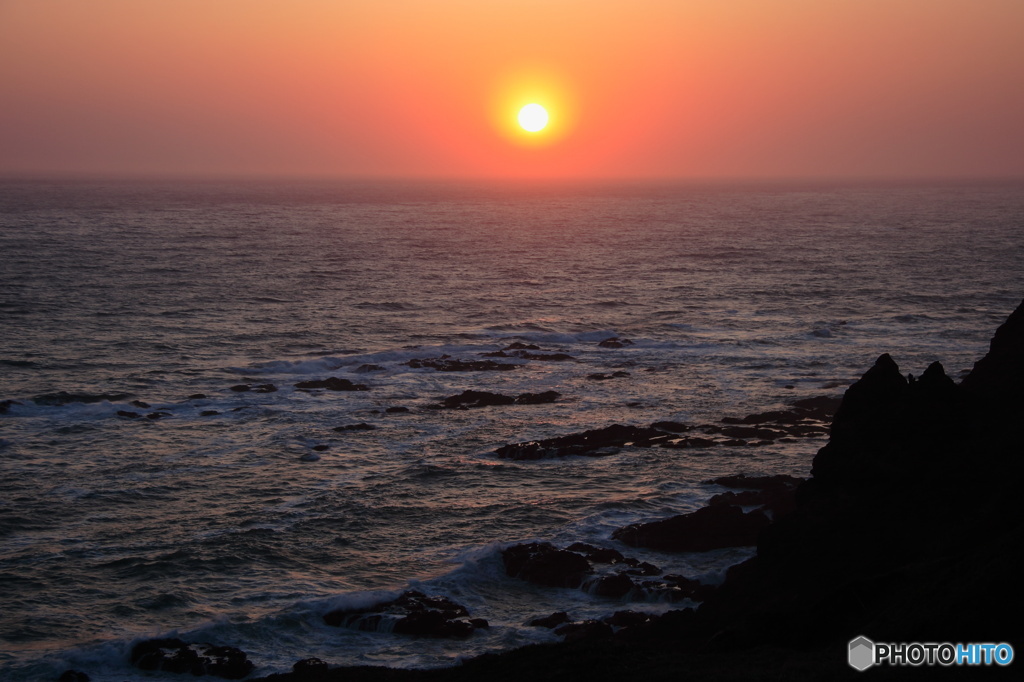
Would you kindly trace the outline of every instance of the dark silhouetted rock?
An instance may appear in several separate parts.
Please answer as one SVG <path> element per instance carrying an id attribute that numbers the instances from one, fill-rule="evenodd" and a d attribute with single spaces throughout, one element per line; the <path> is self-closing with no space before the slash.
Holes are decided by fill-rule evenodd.
<path id="1" fill-rule="evenodd" d="M 89 675 L 85 673 L 72 670 L 68 670 L 63 672 L 57 680 L 57 682 L 91 682 L 91 679 Z"/>
<path id="2" fill-rule="evenodd" d="M 794 490 L 804 479 L 788 475 L 777 475 L 749 476 L 742 474 L 724 476 L 702 482 L 708 485 L 717 485 L 744 490 L 771 491 L 783 491 Z"/>
<path id="3" fill-rule="evenodd" d="M 220 412 L 216 410 L 204 410 L 200 412 L 200 416 L 214 416 L 220 414 Z"/>
<path id="4" fill-rule="evenodd" d="M 607 617 L 603 618 L 602 621 L 611 626 L 616 627 L 628 627 L 646 623 L 652 619 L 650 614 L 638 612 L 630 610 L 620 610 Z"/>
<path id="5" fill-rule="evenodd" d="M 630 444 L 645 447 L 667 440 L 670 436 L 660 430 L 640 427 L 615 424 L 608 427 L 560 437 L 507 445 L 497 449 L 496 454 L 503 459 L 526 460 L 577 455 L 598 456 L 607 453 L 601 451 L 607 448 L 623 446 Z"/>
<path id="6" fill-rule="evenodd" d="M 270 393 L 277 392 L 278 388 L 272 384 L 268 383 L 258 385 L 251 390 L 255 393 Z"/>
<path id="7" fill-rule="evenodd" d="M 623 562 L 627 559 L 618 551 L 611 548 L 601 548 L 586 543 L 576 542 L 569 546 L 566 550 L 582 554 L 590 561 L 594 563 L 614 564 Z"/>
<path id="8" fill-rule="evenodd" d="M 705 551 L 710 549 L 752 545 L 756 543 L 758 534 L 769 522 L 767 516 L 757 510 L 746 514 L 738 507 L 722 505 L 702 508 L 691 513 L 653 522 L 634 524 L 614 531 L 612 537 L 632 546 L 646 547 L 668 551 Z"/>
<path id="9" fill-rule="evenodd" d="M 394 600 L 360 609 L 331 611 L 324 616 L 324 621 L 329 625 L 367 631 L 374 631 L 442 638 L 460 638 L 469 636 L 475 628 L 474 623 L 467 619 L 470 613 L 464 607 L 444 597 L 438 596 L 429 597 L 418 591 L 407 591 Z"/>
<path id="10" fill-rule="evenodd" d="M 187 399 L 190 400 L 202 400 L 207 398 L 207 395 L 202 393 L 196 393 L 188 396 Z"/>
<path id="11" fill-rule="evenodd" d="M 1018 307 L 996 331 L 990 343 L 989 349 L 985 356 L 976 362 L 972 370 L 962 381 L 960 385 L 965 391 L 984 402 L 988 408 L 998 403 L 1019 405 L 1024 399 L 1024 300 Z"/>
<path id="12" fill-rule="evenodd" d="M 534 344 L 525 344 L 521 342 L 514 342 L 501 350 L 506 351 L 529 350 L 540 350 L 540 347 Z"/>
<path id="13" fill-rule="evenodd" d="M 558 626 L 567 623 L 571 620 L 566 612 L 555 612 L 548 616 L 534 619 L 527 622 L 528 626 L 548 628 L 553 629 Z"/>
<path id="14" fill-rule="evenodd" d="M 234 392 L 247 392 L 251 391 L 251 385 L 247 384 L 240 384 L 234 385 L 228 389 Z"/>
<path id="15" fill-rule="evenodd" d="M 546 586 L 575 588 L 580 586 L 592 570 L 589 562 L 582 556 L 573 552 L 558 549 L 549 543 L 528 543 L 511 546 L 502 551 L 502 558 L 507 576 Z"/>
<path id="16" fill-rule="evenodd" d="M 328 671 L 329 667 L 326 662 L 318 658 L 313 657 L 298 661 L 293 665 L 292 670 L 294 674 L 314 679 L 319 676 L 323 676 Z"/>
<path id="17" fill-rule="evenodd" d="M 604 622 L 593 620 L 587 620 L 577 623 L 571 623 L 563 625 L 555 629 L 555 633 L 564 637 L 564 642 L 594 641 L 610 638 L 614 632 L 611 626 Z"/>
<path id="18" fill-rule="evenodd" d="M 119 410 L 115 413 L 119 416 L 131 419 L 136 419 L 142 416 L 137 412 L 125 410 Z"/>
<path id="19" fill-rule="evenodd" d="M 409 407 L 399 406 L 391 406 L 393 407 L 388 407 L 385 411 L 386 414 L 402 414 L 410 412 Z"/>
<path id="20" fill-rule="evenodd" d="M 254 666 L 247 658 L 245 652 L 233 647 L 215 646 L 208 644 L 190 644 L 176 638 L 146 640 L 136 644 L 132 649 L 130 657 L 132 664 L 144 671 L 161 671 L 175 673 L 186 673 L 196 676 L 210 675 L 231 679 L 242 679 L 252 672 Z"/>
<path id="21" fill-rule="evenodd" d="M 458 395 L 446 398 L 441 402 L 442 406 L 452 409 L 484 407 L 485 406 L 508 405 L 516 403 L 514 397 L 483 391 L 467 390 Z"/>
<path id="22" fill-rule="evenodd" d="M 299 382 L 295 384 L 296 388 L 304 390 L 323 389 L 334 391 L 364 391 L 369 390 L 366 385 L 356 384 L 346 379 L 335 377 L 331 377 L 321 380 L 312 380 Z"/>
<path id="23" fill-rule="evenodd" d="M 657 429 L 672 433 L 683 433 L 689 431 L 693 428 L 692 426 L 672 421 L 661 421 L 651 424 L 651 428 Z"/>
<path id="24" fill-rule="evenodd" d="M 593 580 L 586 582 L 583 587 L 584 591 L 597 596 L 620 598 L 625 596 L 632 592 L 636 586 L 628 575 L 623 572 L 602 576 Z"/>
<path id="25" fill-rule="evenodd" d="M 143 401 L 139 400 L 132 400 L 130 404 L 136 407 L 143 409 L 147 409 L 151 407 L 151 405 Z"/>
<path id="26" fill-rule="evenodd" d="M 415 359 L 408 361 L 406 365 L 415 369 L 426 368 L 449 372 L 458 371 L 504 371 L 516 369 L 520 365 L 505 363 L 501 363 L 489 360 L 477 361 L 464 361 L 443 357 L 435 359 Z"/>
<path id="27" fill-rule="evenodd" d="M 378 427 L 364 422 L 362 423 L 358 423 L 335 427 L 333 430 L 337 432 L 356 431 L 361 431 L 374 430 Z"/>
<path id="28" fill-rule="evenodd" d="M 515 400 L 516 404 L 527 405 L 532 405 L 552 403 L 558 400 L 562 394 L 552 390 L 539 393 L 524 393 L 517 396 Z"/>
<path id="29" fill-rule="evenodd" d="M 23 403 L 13 400 L 8 399 L 0 401 L 0 414 L 4 414 L 8 412 L 10 407 L 16 405 L 20 405 Z"/>
<path id="30" fill-rule="evenodd" d="M 163 412 L 157 411 L 159 412 L 152 412 L 147 414 L 146 418 L 153 420 L 157 420 L 167 416 L 172 416 L 167 412 Z"/>
<path id="31" fill-rule="evenodd" d="M 622 348 L 628 345 L 633 345 L 632 341 L 628 339 L 624 339 L 615 337 L 601 341 L 598 345 L 605 348 Z"/>

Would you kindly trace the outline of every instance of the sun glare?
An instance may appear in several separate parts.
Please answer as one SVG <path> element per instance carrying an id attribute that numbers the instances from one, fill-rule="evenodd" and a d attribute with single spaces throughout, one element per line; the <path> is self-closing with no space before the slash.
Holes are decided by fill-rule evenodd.
<path id="1" fill-rule="evenodd" d="M 529 132 L 539 132 L 547 126 L 549 118 L 547 110 L 539 104 L 535 103 L 530 103 L 521 108 L 518 115 L 518 122 L 523 129 Z"/>

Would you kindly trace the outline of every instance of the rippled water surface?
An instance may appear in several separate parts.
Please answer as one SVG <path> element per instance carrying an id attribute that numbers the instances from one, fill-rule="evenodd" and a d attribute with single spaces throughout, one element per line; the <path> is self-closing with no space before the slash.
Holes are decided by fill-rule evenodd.
<path id="1" fill-rule="evenodd" d="M 1024 191 L 1014 186 L 814 186 L 358 184 L 62 184 L 0 183 L 0 389 L 0 418 L 0 670 L 8 679 L 48 679 L 69 666 L 88 670 L 95 681 L 130 677 L 125 654 L 135 639 L 169 633 L 243 647 L 267 674 L 311 654 L 339 664 L 436 665 L 553 636 L 521 625 L 527 618 L 567 609 L 582 616 L 607 614 L 625 605 L 576 591 L 535 588 L 502 575 L 498 549 L 525 538 L 612 545 L 610 531 L 625 524 L 695 509 L 721 488 L 700 482 L 735 472 L 806 474 L 820 438 L 742 449 L 677 450 L 627 447 L 610 456 L 513 462 L 493 454 L 499 445 L 621 423 L 643 425 L 666 419 L 698 423 L 780 407 L 799 398 L 839 394 L 884 351 L 914 374 L 938 358 L 956 378 L 983 354 L 993 331 L 1024 295 Z M 340 630 L 323 625 L 322 614 L 338 605 L 367 603 L 410 585 L 456 599 L 494 626 L 461 643 Z M 441 372 L 407 363 L 444 356 L 473 362 L 516 341 L 573 357 L 567 361 L 511 359 L 512 371 Z M 629 551 L 662 567 L 713 582 L 749 549 L 671 555 Z M 470 388 L 508 394 L 558 390 L 558 403 L 459 410 L 433 410 L 440 399 Z M 366 392 L 302 391 L 295 383 L 334 376 L 367 385 Z M 374 430 L 337 432 L 335 426 L 367 422 Z M 275 392 L 230 390 L 240 385 L 274 385 Z M 598 345 L 613 336 L 633 341 L 619 349 Z M 587 377 L 615 372 L 629 373 L 605 382 Z M 653 601 L 630 608 L 669 609 Z"/>

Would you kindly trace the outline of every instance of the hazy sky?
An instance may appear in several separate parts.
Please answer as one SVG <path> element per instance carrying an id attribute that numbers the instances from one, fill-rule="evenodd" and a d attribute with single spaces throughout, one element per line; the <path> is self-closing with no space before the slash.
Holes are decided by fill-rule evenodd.
<path id="1" fill-rule="evenodd" d="M 209 174 L 399 176 L 838 177 L 1024 177 L 1024 0 L 172 0 L 0 0 L 0 174 Z M 547 105 L 552 121 L 544 132 L 530 136 L 515 127 L 516 110 L 532 100 Z"/>

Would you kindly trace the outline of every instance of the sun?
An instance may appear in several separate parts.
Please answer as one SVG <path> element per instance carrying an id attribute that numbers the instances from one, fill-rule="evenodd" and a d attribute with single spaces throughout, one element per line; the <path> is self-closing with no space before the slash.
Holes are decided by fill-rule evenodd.
<path id="1" fill-rule="evenodd" d="M 547 110 L 539 104 L 535 103 L 531 103 L 522 107 L 518 114 L 518 121 L 520 126 L 525 130 L 529 132 L 538 132 L 542 130 L 547 126 L 549 118 Z"/>

